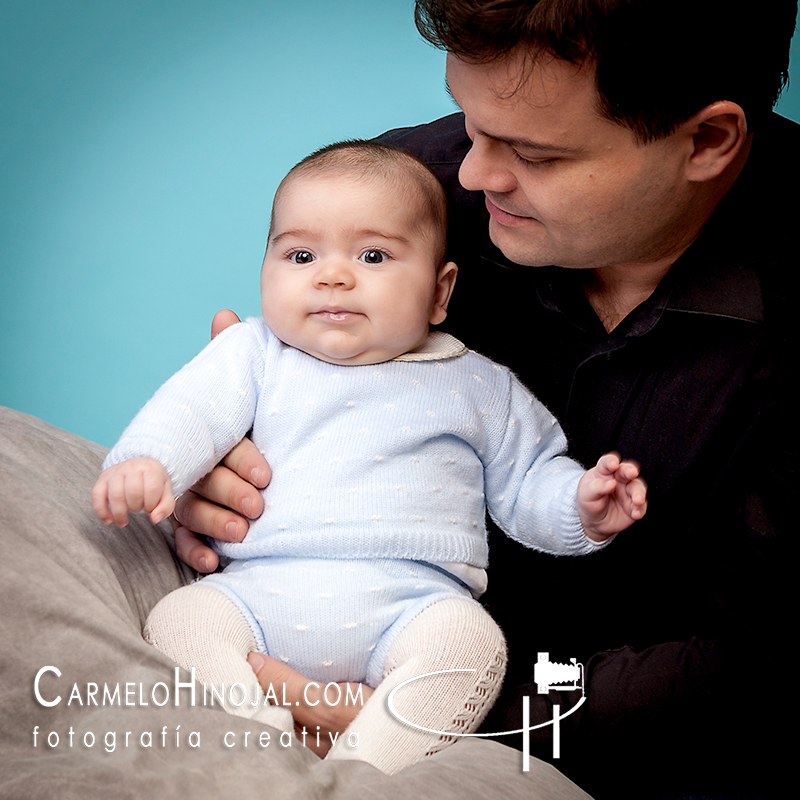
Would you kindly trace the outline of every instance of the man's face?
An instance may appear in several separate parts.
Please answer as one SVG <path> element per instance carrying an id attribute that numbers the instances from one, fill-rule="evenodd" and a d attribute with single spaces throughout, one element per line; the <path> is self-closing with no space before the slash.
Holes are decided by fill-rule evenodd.
<path id="1" fill-rule="evenodd" d="M 514 57 L 478 66 L 448 55 L 447 78 L 451 93 L 466 115 L 466 130 L 473 143 L 458 175 L 465 188 L 485 192 L 491 239 L 508 258 L 517 263 L 535 266 L 554 265 L 575 268 L 599 268 L 612 265 L 653 263 L 676 257 L 691 242 L 691 225 L 687 225 L 693 189 L 684 176 L 683 168 L 691 152 L 691 138 L 674 135 L 647 145 L 638 144 L 630 130 L 603 118 L 597 109 L 593 69 L 551 58 L 535 65 L 517 91 L 521 62 Z"/>

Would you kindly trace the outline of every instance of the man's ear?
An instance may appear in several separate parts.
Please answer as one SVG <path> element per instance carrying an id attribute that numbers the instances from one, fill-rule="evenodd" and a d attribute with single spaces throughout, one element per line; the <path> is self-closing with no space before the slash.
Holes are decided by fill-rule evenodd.
<path id="1" fill-rule="evenodd" d="M 691 181 L 707 181 L 719 177 L 737 159 L 748 139 L 746 119 L 744 111 L 738 104 L 728 101 L 720 101 L 708 105 L 684 123 L 681 127 L 687 135 L 692 136 L 692 149 L 687 165 L 686 177 Z"/>
<path id="2" fill-rule="evenodd" d="M 448 262 L 440 268 L 437 277 L 437 281 L 435 290 L 433 307 L 429 320 L 430 324 L 439 324 L 446 318 L 449 301 L 454 287 L 458 269 L 454 262 Z"/>

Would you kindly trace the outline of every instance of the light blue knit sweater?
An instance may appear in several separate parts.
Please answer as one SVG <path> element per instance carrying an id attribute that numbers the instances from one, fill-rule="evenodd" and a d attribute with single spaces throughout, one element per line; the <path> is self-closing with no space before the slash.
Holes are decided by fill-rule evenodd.
<path id="1" fill-rule="evenodd" d="M 325 568 L 349 572 L 333 581 L 332 587 L 347 585 L 341 614 L 330 618 L 330 628 L 307 663 L 288 650 L 308 649 L 308 636 L 278 644 L 262 629 L 257 636 L 260 645 L 300 668 L 342 660 L 330 653 L 336 630 L 352 630 L 357 588 L 385 583 L 387 561 L 416 562 L 430 583 L 424 591 L 435 600 L 450 587 L 459 596 L 469 595 L 461 583 L 429 565 L 438 565 L 475 587 L 488 562 L 485 508 L 507 534 L 531 547 L 558 554 L 584 554 L 599 549 L 583 532 L 576 505 L 576 487 L 584 469 L 564 455 L 567 440 L 556 420 L 507 369 L 469 350 L 446 334 L 433 334 L 426 351 L 372 366 L 339 366 L 323 362 L 280 342 L 258 318 L 228 329 L 162 387 L 136 417 L 106 459 L 105 467 L 133 457 L 150 456 L 165 465 L 178 495 L 207 473 L 252 428 L 254 441 L 272 466 L 273 480 L 264 493 L 266 509 L 241 544 L 219 544 L 220 552 L 234 561 L 224 574 L 206 578 L 234 599 L 254 626 L 263 628 L 288 615 L 295 629 L 310 627 L 297 619 L 329 614 L 330 591 L 320 591 L 319 559 L 336 561 Z M 390 646 L 385 632 L 432 600 L 413 594 L 411 611 L 384 618 L 362 644 L 371 653 L 383 635 L 379 653 Z M 267 612 L 256 607 L 288 593 L 296 594 L 295 605 Z M 364 663 L 331 680 L 363 679 Z M 256 564 L 261 586 L 248 588 Z M 325 595 L 322 607 L 310 602 L 309 595 Z M 379 677 L 380 659 L 366 670 Z M 375 606 L 400 602 L 376 597 Z M 383 579 L 370 571 L 378 563 Z M 310 567 L 315 577 L 303 583 Z"/>

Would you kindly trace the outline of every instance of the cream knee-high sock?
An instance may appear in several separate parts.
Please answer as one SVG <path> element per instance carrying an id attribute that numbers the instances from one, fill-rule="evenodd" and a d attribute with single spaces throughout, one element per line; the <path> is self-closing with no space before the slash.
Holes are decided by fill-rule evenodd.
<path id="1" fill-rule="evenodd" d="M 326 758 L 364 760 L 386 773 L 394 773 L 451 744 L 456 738 L 446 733 L 470 733 L 476 730 L 497 698 L 506 670 L 506 645 L 503 633 L 484 609 L 466 600 L 448 599 L 431 605 L 403 630 L 388 652 L 383 679 L 358 715 L 337 741 Z M 394 697 L 394 707 L 407 721 L 444 733 L 442 735 L 421 731 L 397 720 L 388 710 L 387 699 L 392 690 L 404 681 L 427 673 L 448 670 L 474 669 L 474 672 L 455 672 L 423 678 L 400 689 Z"/>
<path id="2" fill-rule="evenodd" d="M 148 616 L 143 632 L 144 639 L 187 670 L 194 667 L 196 678 L 204 685 L 213 685 L 220 691 L 225 687 L 225 710 L 232 715 L 249 717 L 282 730 L 293 731 L 292 717 L 288 709 L 264 703 L 265 695 L 246 659 L 248 654 L 256 649 L 256 643 L 247 621 L 236 606 L 225 594 L 196 582 L 172 592 L 161 599 Z M 240 706 L 229 703 L 231 696 L 230 687 L 237 683 L 245 690 L 232 693 L 237 702 L 241 694 L 246 699 Z"/>

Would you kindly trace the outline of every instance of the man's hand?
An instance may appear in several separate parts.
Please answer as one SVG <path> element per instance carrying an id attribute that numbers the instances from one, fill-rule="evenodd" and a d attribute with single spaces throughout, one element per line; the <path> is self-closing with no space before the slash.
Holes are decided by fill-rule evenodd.
<path id="1" fill-rule="evenodd" d="M 220 563 L 217 554 L 198 537 L 202 535 L 228 542 L 239 542 L 244 539 L 249 527 L 248 520 L 257 518 L 263 511 L 263 500 L 258 490 L 267 487 L 271 478 L 270 467 L 251 440 L 245 439 L 229 452 L 222 463 L 178 499 L 172 519 L 178 557 L 198 572 L 213 572 Z M 234 311 L 222 310 L 216 314 L 212 323 L 212 339 L 227 327 L 240 321 Z"/>
<path id="2" fill-rule="evenodd" d="M 600 542 L 625 529 L 644 516 L 647 505 L 647 491 L 645 482 L 640 478 L 638 465 L 631 461 L 621 461 L 616 453 L 602 455 L 596 466 L 585 473 L 578 485 L 578 508 L 585 532 L 590 539 Z"/>
<path id="3" fill-rule="evenodd" d="M 296 671 L 270 657 L 252 651 L 248 656 L 248 661 L 253 669 L 265 694 L 277 697 L 281 703 L 285 701 L 291 705 L 291 711 L 294 718 L 296 735 L 304 741 L 306 746 L 322 758 L 327 754 L 338 735 L 342 734 L 359 712 L 374 690 L 368 686 L 352 682 L 338 684 L 341 689 L 339 705 L 334 706 L 328 705 L 324 697 L 325 685 L 309 680 Z M 345 702 L 348 697 L 359 699 L 356 704 Z"/>
<path id="4" fill-rule="evenodd" d="M 108 468 L 102 472 L 92 491 L 92 503 L 94 511 L 101 520 L 108 524 L 114 522 L 120 527 L 125 527 L 128 523 L 128 511 L 137 512 L 144 510 L 149 513 L 152 523 L 156 524 L 165 518 L 172 512 L 175 502 L 173 497 L 171 481 L 166 470 L 160 462 L 150 458 L 137 458 L 124 461 Z"/>

